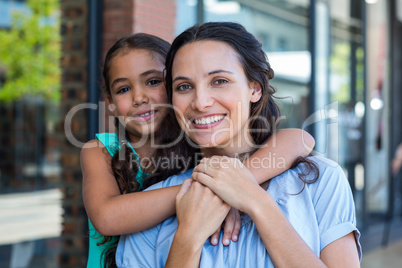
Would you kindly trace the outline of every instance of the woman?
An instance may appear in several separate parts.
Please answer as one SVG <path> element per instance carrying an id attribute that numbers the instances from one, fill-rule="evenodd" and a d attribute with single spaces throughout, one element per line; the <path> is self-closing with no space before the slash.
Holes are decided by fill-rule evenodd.
<path id="1" fill-rule="evenodd" d="M 116 254 L 116 263 L 121 267 L 143 266 L 148 267 L 193 267 L 272 267 L 276 266 L 293 267 L 358 267 L 360 254 L 359 234 L 355 224 L 354 205 L 349 186 L 339 166 L 329 166 L 327 160 L 312 158 L 299 160 L 296 167 L 271 180 L 269 184 L 261 188 L 253 176 L 240 162 L 239 158 L 247 157 L 269 138 L 280 116 L 279 110 L 273 99 L 274 90 L 269 86 L 269 80 L 273 78 L 273 73 L 259 42 L 240 25 L 233 23 L 207 23 L 187 30 L 174 40 L 166 60 L 166 87 L 169 100 L 173 103 L 179 124 L 193 142 L 199 144 L 206 159 L 192 171 L 172 177 L 151 187 L 155 189 L 180 184 L 191 176 L 195 182 L 189 180 L 184 183 L 176 199 L 177 217 L 169 218 L 161 224 L 145 231 L 121 237 Z M 226 246 L 220 245 L 213 247 L 207 239 L 216 229 L 231 205 L 244 213 L 238 242 Z M 266 123 L 271 127 L 266 132 Z M 227 157 L 217 157 L 212 155 L 221 155 Z"/>

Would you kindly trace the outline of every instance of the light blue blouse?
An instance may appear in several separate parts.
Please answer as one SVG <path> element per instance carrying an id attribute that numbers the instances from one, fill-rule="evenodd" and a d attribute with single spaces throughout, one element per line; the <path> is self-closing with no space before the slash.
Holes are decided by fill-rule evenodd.
<path id="1" fill-rule="evenodd" d="M 298 173 L 303 169 L 302 165 L 287 171 L 272 179 L 267 192 L 273 197 L 284 214 L 298 233 L 318 257 L 323 248 L 337 239 L 342 237 L 351 232 L 355 235 L 359 257 L 361 259 L 361 249 L 359 241 L 360 234 L 356 227 L 355 207 L 351 191 L 342 169 L 334 162 L 327 159 L 316 157 L 310 157 L 318 166 L 320 172 L 318 181 L 312 184 L 307 184 L 300 194 L 304 184 L 298 177 Z M 121 236 L 116 254 L 116 262 L 119 267 L 164 267 L 178 224 L 176 217 L 171 217 L 160 224 L 144 231 L 127 235 Z M 274 267 L 270 258 L 254 224 L 248 215 L 243 215 L 238 242 L 231 242 L 229 246 L 223 246 L 221 242 L 216 246 L 211 245 L 209 239 L 205 243 L 202 251 L 200 267 Z M 151 186 L 148 190 L 177 185 L 181 184 L 184 180 L 191 177 L 192 169 L 185 173 L 168 178 L 167 180 Z"/>

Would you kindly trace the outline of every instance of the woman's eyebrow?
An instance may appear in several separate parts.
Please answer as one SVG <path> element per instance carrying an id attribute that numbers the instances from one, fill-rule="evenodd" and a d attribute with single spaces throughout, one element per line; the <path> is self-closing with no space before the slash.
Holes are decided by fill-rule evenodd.
<path id="1" fill-rule="evenodd" d="M 214 70 L 210 72 L 207 73 L 206 77 L 214 74 L 222 73 L 226 73 L 233 74 L 233 72 L 221 69 L 217 69 L 219 70 Z M 178 76 L 174 78 L 172 82 L 173 83 L 179 80 L 191 80 L 190 78 L 183 76 Z"/>
<path id="2" fill-rule="evenodd" d="M 208 73 L 208 76 L 211 75 L 219 73 L 226 73 L 233 74 L 233 72 L 221 69 L 217 69 L 219 70 L 215 70 Z"/>

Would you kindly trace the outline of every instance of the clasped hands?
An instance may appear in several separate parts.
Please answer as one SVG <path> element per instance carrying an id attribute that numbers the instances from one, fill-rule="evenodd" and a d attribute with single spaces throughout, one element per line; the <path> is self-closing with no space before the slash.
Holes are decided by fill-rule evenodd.
<path id="1" fill-rule="evenodd" d="M 252 206 L 255 191 L 261 191 L 261 188 L 249 170 L 242 164 L 240 160 L 223 156 L 212 156 L 214 157 L 202 159 L 199 165 L 194 168 L 192 178 L 185 180 L 176 198 L 176 209 L 179 228 L 184 228 L 195 239 L 203 243 L 211 236 L 211 244 L 217 245 L 221 226 L 224 221 L 224 232 L 222 240 L 223 245 L 229 245 L 230 240 L 237 241 L 241 224 L 240 211 L 247 213 L 248 209 Z"/>

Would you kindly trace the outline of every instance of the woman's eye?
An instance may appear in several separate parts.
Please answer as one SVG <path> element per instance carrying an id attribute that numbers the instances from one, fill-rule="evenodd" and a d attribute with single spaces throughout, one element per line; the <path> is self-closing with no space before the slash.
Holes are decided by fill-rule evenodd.
<path id="1" fill-rule="evenodd" d="M 123 93 L 128 91 L 132 89 L 131 88 L 127 86 L 123 87 L 122 87 L 117 91 L 118 95 L 119 93 Z"/>
<path id="2" fill-rule="evenodd" d="M 159 79 L 153 79 L 149 81 L 148 81 L 146 85 L 153 86 L 160 84 L 162 81 Z"/>
<path id="3" fill-rule="evenodd" d="M 218 85 L 222 84 L 227 83 L 227 80 L 223 79 L 218 79 L 212 83 L 215 85 Z"/>
<path id="4" fill-rule="evenodd" d="M 184 91 L 188 90 L 192 88 L 189 84 L 185 84 L 177 86 L 176 90 L 179 91 Z"/>

